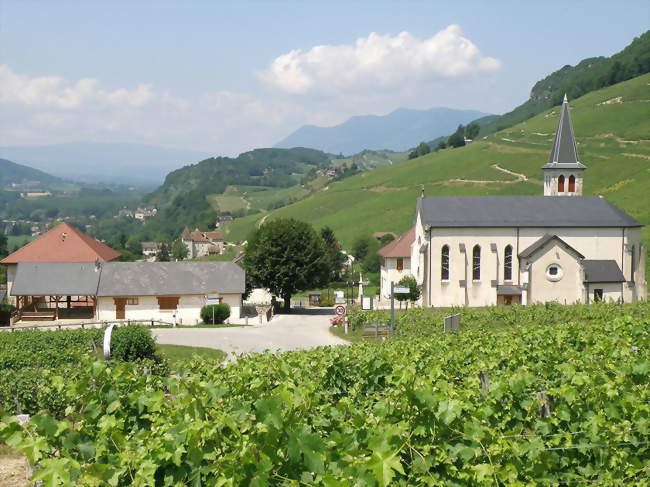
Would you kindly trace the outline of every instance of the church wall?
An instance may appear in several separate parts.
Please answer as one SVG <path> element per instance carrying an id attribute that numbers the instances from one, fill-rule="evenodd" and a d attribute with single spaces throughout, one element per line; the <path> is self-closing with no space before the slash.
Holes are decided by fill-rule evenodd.
<path id="1" fill-rule="evenodd" d="M 496 305 L 496 287 L 491 286 L 493 279 L 503 285 L 503 264 L 505 247 L 511 244 L 513 248 L 513 281 L 508 282 L 516 284 L 518 272 L 517 250 L 517 228 L 433 228 L 430 247 L 431 256 L 430 273 L 430 303 L 434 306 L 452 306 L 457 305 L 480 306 Z M 477 243 L 481 248 L 481 271 L 480 280 L 472 280 L 472 266 L 473 248 Z M 449 278 L 447 282 L 441 280 L 441 250 L 444 245 L 449 245 L 450 250 L 449 257 Z M 465 244 L 465 254 L 460 251 L 460 244 Z M 466 288 L 460 285 L 461 280 L 466 281 Z M 496 244 L 496 253 L 491 248 L 492 243 Z"/>
<path id="2" fill-rule="evenodd" d="M 608 301 L 619 302 L 621 297 L 621 283 L 588 283 L 586 288 L 587 298 L 587 302 L 591 303 L 594 302 L 594 289 L 603 289 L 603 301 L 610 302 Z"/>
<path id="3" fill-rule="evenodd" d="M 571 304 L 585 301 L 582 268 L 578 258 L 574 253 L 569 251 L 561 244 L 555 240 L 542 249 L 528 262 L 530 266 L 528 271 L 522 273 L 528 276 L 526 280 L 529 284 L 528 293 L 528 304 L 539 302 L 555 301 L 561 304 Z M 562 269 L 557 277 L 548 277 L 547 270 L 552 265 L 558 265 Z"/>
<path id="4" fill-rule="evenodd" d="M 635 245 L 635 274 L 636 284 L 633 289 L 624 283 L 623 298 L 626 302 L 645 298 L 645 265 L 639 254 L 641 244 L 639 228 L 600 228 L 519 228 L 519 237 L 517 228 L 433 228 L 431 234 L 431 240 L 426 258 L 430 259 L 430 267 L 427 271 L 430 290 L 423 286 L 423 304 L 435 306 L 484 306 L 497 304 L 496 290 L 491 281 L 496 280 L 499 285 L 503 285 L 503 269 L 504 249 L 509 243 L 513 248 L 513 281 L 504 284 L 520 285 L 528 282 L 529 272 L 520 272 L 518 254 L 547 234 L 557 235 L 588 259 L 602 259 L 615 260 L 625 275 L 626 280 L 631 280 L 632 275 L 631 254 L 624 252 L 624 244 Z M 586 301 L 586 291 L 579 272 L 580 267 L 576 260 L 575 267 L 571 264 L 571 280 L 565 280 L 561 286 L 540 285 L 546 281 L 545 268 L 533 278 L 545 280 L 532 283 L 531 292 L 522 296 L 524 304 L 535 301 L 557 300 L 561 302 Z M 472 281 L 472 249 L 475 244 L 481 245 L 481 280 Z M 446 243 L 450 248 L 449 282 L 441 282 L 441 249 Z M 416 233 L 416 245 L 418 235 L 424 235 L 424 229 L 419 224 Z M 460 253 L 459 244 L 465 244 L 466 253 Z M 556 292 L 570 282 L 571 286 L 561 292 Z M 460 280 L 466 280 L 466 287 L 461 287 Z M 496 244 L 497 252 L 491 250 L 492 243 Z M 418 246 L 414 245 L 414 253 Z"/>

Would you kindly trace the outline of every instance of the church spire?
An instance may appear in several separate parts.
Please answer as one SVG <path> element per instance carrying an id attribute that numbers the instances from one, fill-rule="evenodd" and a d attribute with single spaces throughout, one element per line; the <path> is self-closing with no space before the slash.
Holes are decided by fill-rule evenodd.
<path id="1" fill-rule="evenodd" d="M 556 131 L 553 146 L 549 157 L 548 164 L 566 164 L 579 165 L 575 139 L 573 129 L 567 96 L 565 93 L 561 108 L 559 120 Z"/>
<path id="2" fill-rule="evenodd" d="M 560 111 L 560 115 L 552 147 L 547 164 L 542 167 L 544 174 L 544 194 L 548 196 L 578 196 L 582 194 L 582 172 L 587 167 L 580 163 L 578 159 L 576 144 L 569 108 L 568 100 L 565 93 Z"/>

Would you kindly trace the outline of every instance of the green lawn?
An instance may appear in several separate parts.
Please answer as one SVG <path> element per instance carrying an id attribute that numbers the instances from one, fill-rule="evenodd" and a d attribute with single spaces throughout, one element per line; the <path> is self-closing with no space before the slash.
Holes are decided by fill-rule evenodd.
<path id="1" fill-rule="evenodd" d="M 206 359 L 213 359 L 220 362 L 226 357 L 226 353 L 220 350 L 215 349 L 194 347 L 175 345 L 164 345 L 158 344 L 156 346 L 158 355 L 168 360 L 173 370 L 177 363 L 182 361 L 191 359 L 196 356 Z"/>

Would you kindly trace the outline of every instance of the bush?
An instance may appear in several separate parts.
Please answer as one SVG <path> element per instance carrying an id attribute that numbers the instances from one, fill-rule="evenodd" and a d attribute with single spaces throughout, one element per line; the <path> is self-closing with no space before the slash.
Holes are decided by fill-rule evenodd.
<path id="1" fill-rule="evenodd" d="M 146 359 L 152 359 L 155 357 L 156 345 L 149 329 L 139 325 L 130 325 L 114 329 L 111 339 L 111 358 L 124 361 L 136 361 Z"/>
<path id="2" fill-rule="evenodd" d="M 209 324 L 222 324 L 230 315 L 230 306 L 226 303 L 221 303 L 216 305 L 207 305 L 202 308 L 200 314 L 202 319 L 204 323 Z"/>

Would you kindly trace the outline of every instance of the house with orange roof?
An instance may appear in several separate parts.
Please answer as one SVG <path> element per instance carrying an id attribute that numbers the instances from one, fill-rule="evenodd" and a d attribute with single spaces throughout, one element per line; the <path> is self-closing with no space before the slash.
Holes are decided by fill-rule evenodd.
<path id="1" fill-rule="evenodd" d="M 7 265 L 7 295 L 10 303 L 20 309 L 33 307 L 36 299 L 44 298 L 40 296 L 12 296 L 12 289 L 19 263 L 27 262 L 38 263 L 84 263 L 107 262 L 117 259 L 121 254 L 104 244 L 81 232 L 66 223 L 61 223 L 33 241 L 14 252 L 0 261 L 0 264 Z M 90 296 L 70 297 L 66 301 L 66 309 L 91 308 L 94 304 Z M 62 296 L 53 296 L 48 299 L 60 299 Z"/>
<path id="2" fill-rule="evenodd" d="M 380 270 L 380 301 L 385 301 L 390 299 L 391 282 L 397 283 L 405 276 L 411 275 L 411 259 L 412 247 L 415 237 L 415 226 L 405 233 L 389 243 L 377 252 L 382 258 Z"/>
<path id="3" fill-rule="evenodd" d="M 224 241 L 223 234 L 219 231 L 200 231 L 198 228 L 191 232 L 186 226 L 181 236 L 182 243 L 187 247 L 188 253 L 187 258 L 192 259 L 198 258 L 210 255 L 218 255 L 224 252 Z"/>

